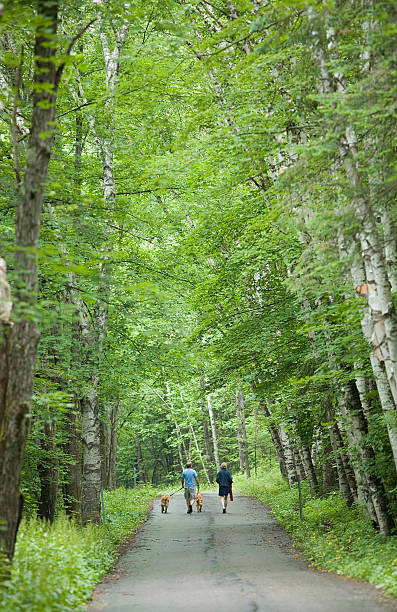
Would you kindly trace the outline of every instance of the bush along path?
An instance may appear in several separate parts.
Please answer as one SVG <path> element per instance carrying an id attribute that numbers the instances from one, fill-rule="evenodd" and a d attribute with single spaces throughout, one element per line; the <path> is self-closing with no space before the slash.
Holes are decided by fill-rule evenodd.
<path id="1" fill-rule="evenodd" d="M 132 490 L 120 489 L 105 493 L 106 524 L 81 526 L 62 515 L 52 524 L 36 519 L 23 520 L 19 532 L 10 579 L 1 585 L 0 596 L 0 611 L 17 612 L 27 610 L 31 612 L 65 612 L 83 610 L 84 604 L 94 587 L 106 573 L 112 569 L 116 559 L 119 546 L 131 538 L 147 517 L 151 501 L 158 492 L 150 486 L 143 486 Z"/>
<path id="2" fill-rule="evenodd" d="M 302 482 L 303 502 L 303 520 L 299 515 L 299 500 L 297 486 L 290 489 L 276 470 L 262 474 L 257 478 L 249 480 L 242 477 L 237 479 L 235 486 L 240 492 L 252 496 L 271 506 L 273 514 L 293 537 L 295 546 L 302 551 L 313 566 L 339 574 L 366 580 L 382 589 L 384 593 L 392 597 L 397 597 L 397 535 L 385 537 L 374 531 L 371 525 L 363 519 L 362 514 L 358 508 L 348 508 L 344 500 L 336 493 L 323 498 L 316 497 L 310 494 L 306 483 Z"/>

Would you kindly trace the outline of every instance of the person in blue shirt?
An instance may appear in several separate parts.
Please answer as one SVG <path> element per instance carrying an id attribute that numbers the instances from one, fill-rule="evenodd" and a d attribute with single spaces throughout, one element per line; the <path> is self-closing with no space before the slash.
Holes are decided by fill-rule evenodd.
<path id="1" fill-rule="evenodd" d="M 184 489 L 184 494 L 187 506 L 187 512 L 188 514 L 192 513 L 192 506 L 196 497 L 196 493 L 195 484 L 197 484 L 197 490 L 199 490 L 199 482 L 198 477 L 196 471 L 192 469 L 192 464 L 190 460 L 186 464 L 186 469 L 182 473 L 182 478 L 181 482 Z"/>
<path id="2" fill-rule="evenodd" d="M 227 469 L 227 463 L 223 462 L 221 465 L 221 470 L 217 473 L 216 480 L 219 486 L 219 494 L 223 511 L 225 514 L 228 500 L 228 496 L 230 491 L 230 487 L 233 481 L 231 473 Z"/>

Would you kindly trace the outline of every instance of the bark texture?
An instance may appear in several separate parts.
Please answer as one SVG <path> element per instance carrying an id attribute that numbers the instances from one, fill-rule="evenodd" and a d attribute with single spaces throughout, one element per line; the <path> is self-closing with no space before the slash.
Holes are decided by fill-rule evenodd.
<path id="1" fill-rule="evenodd" d="M 245 470 L 247 478 L 250 478 L 250 469 L 248 449 L 248 442 L 246 429 L 245 412 L 244 396 L 242 391 L 236 391 L 236 413 L 239 420 L 239 424 L 241 451 L 242 456 Z"/>
<path id="2" fill-rule="evenodd" d="M 58 489 L 58 475 L 59 477 L 56 438 L 56 422 L 45 423 L 41 445 L 43 453 L 43 458 L 38 467 L 38 471 L 40 479 L 40 497 L 38 505 L 38 516 L 52 523 L 54 521 L 57 497 Z"/>
<path id="3" fill-rule="evenodd" d="M 4 550 L 10 559 L 13 555 L 19 518 L 20 498 L 19 488 L 24 449 L 29 431 L 28 414 L 32 397 L 34 369 L 39 335 L 35 321 L 31 317 L 37 298 L 38 271 L 37 258 L 44 188 L 52 149 L 57 86 L 60 75 L 53 60 L 56 53 L 55 37 L 58 19 L 58 2 L 39 0 L 37 4 L 38 14 L 43 18 L 36 31 L 35 46 L 34 84 L 32 121 L 26 153 L 26 160 L 23 178 L 19 192 L 16 214 L 15 259 L 15 270 L 17 277 L 14 295 L 14 324 L 9 340 L 8 375 L 0 392 L 0 397 L 6 398 L 0 425 L 0 521 L 4 523 L 4 528 L 0 532 L 0 549 Z"/>
<path id="4" fill-rule="evenodd" d="M 383 484 L 379 478 L 375 475 L 375 453 L 372 447 L 367 441 L 368 428 L 364 413 L 363 412 L 357 388 L 355 381 L 352 380 L 347 383 L 345 391 L 346 398 L 347 416 L 350 421 L 353 434 L 357 442 L 357 446 L 361 457 L 360 467 L 367 482 L 374 507 L 380 531 L 383 535 L 390 535 L 391 531 L 394 527 L 394 523 L 389 511 L 387 499 Z"/>

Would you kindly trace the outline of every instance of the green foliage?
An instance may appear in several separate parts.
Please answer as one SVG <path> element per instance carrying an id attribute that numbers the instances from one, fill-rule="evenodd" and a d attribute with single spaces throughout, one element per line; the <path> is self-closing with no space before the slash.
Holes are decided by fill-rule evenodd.
<path id="1" fill-rule="evenodd" d="M 340 574 L 345 574 L 353 578 L 364 579 L 383 589 L 386 594 L 397 598 L 397 535 L 386 538 L 375 532 L 370 524 L 365 521 L 357 508 L 348 509 L 339 494 L 334 493 L 325 498 L 317 498 L 310 495 L 306 483 L 302 483 L 303 489 L 303 521 L 299 520 L 299 504 L 297 487 L 289 488 L 278 473 L 272 469 L 258 478 L 247 480 L 241 476 L 235 479 L 235 489 L 245 494 L 251 495 L 271 506 L 273 514 L 292 536 L 296 547 L 304 551 L 306 557 L 313 566 Z"/>
<path id="2" fill-rule="evenodd" d="M 92 590 L 104 574 L 110 571 L 116 558 L 118 544 L 132 537 L 139 526 L 147 517 L 148 503 L 157 493 L 154 488 L 146 486 L 131 490 L 119 489 L 105 494 L 105 506 L 108 522 L 101 525 L 89 525 L 84 528 L 62 515 L 58 517 L 53 525 L 37 519 L 23 520 L 18 535 L 16 550 L 9 579 L 1 585 L 0 611 L 8 612 L 18 612 L 24 610 L 31 612 L 65 612 L 85 609 L 84 603 L 89 597 Z"/>

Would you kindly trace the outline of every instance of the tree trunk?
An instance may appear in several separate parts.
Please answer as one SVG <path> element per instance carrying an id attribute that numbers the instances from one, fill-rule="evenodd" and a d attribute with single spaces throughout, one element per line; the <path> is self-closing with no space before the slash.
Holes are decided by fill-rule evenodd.
<path id="1" fill-rule="evenodd" d="M 339 144 L 340 159 L 343 166 L 352 191 L 351 211 L 358 220 L 358 235 L 366 277 L 366 293 L 368 297 L 368 311 L 373 324 L 373 332 L 371 336 L 371 342 L 375 356 L 384 363 L 388 381 L 395 405 L 397 406 L 397 313 L 394 305 L 390 281 L 387 273 L 383 245 L 378 231 L 374 210 L 366 184 L 362 179 L 358 163 L 359 153 L 357 140 L 353 126 L 347 125 L 345 132 L 345 138 Z M 322 39 L 313 23 L 313 36 L 315 51 L 321 75 L 321 88 L 324 94 L 332 94 L 336 91 L 343 92 L 346 88 L 344 80 L 339 74 L 337 78 L 329 72 Z M 328 50 L 334 47 L 333 30 L 329 29 L 326 34 Z M 309 15 L 309 20 L 313 20 L 314 12 L 310 8 Z"/>
<path id="2" fill-rule="evenodd" d="M 247 478 L 250 478 L 250 470 L 248 448 L 248 443 L 246 430 L 245 411 L 244 397 L 243 392 L 237 390 L 236 395 L 236 408 L 237 416 L 241 422 L 241 432 L 242 452 L 246 474 Z"/>
<path id="3" fill-rule="evenodd" d="M 318 493 L 319 486 L 318 481 L 313 462 L 311 452 L 308 446 L 304 444 L 300 441 L 301 445 L 300 452 L 307 478 L 310 490 L 314 495 Z"/>
<path id="4" fill-rule="evenodd" d="M 286 462 L 285 457 L 284 450 L 278 429 L 275 426 L 269 425 L 268 426 L 271 436 L 278 460 L 280 471 L 283 477 L 288 480 L 288 475 L 286 467 Z M 270 409 L 264 401 L 260 401 L 259 405 L 263 412 L 266 417 L 270 417 L 271 413 Z"/>
<path id="5" fill-rule="evenodd" d="M 205 401 L 204 397 L 201 397 L 202 426 L 203 428 L 203 436 L 205 448 L 205 453 L 207 460 L 209 476 L 212 482 L 215 476 L 215 472 L 213 466 L 214 460 L 213 456 L 213 452 L 211 448 L 211 444 L 210 435 L 208 424 L 208 414 L 206 410 Z M 205 393 L 205 384 L 203 379 L 201 376 L 200 381 L 200 387 L 203 393 Z"/>
<path id="6" fill-rule="evenodd" d="M 100 433 L 99 410 L 97 394 L 98 379 L 94 378 L 91 383 L 91 387 L 86 394 L 81 400 L 82 416 L 81 415 L 82 427 L 83 459 L 82 490 L 81 514 L 82 524 L 85 525 L 89 522 L 97 523 L 101 522 L 100 492 L 101 488 L 101 466 L 100 443 Z"/>
<path id="7" fill-rule="evenodd" d="M 140 443 L 138 438 L 136 436 L 135 440 L 136 456 L 139 480 L 144 483 L 146 482 L 146 478 L 144 469 L 143 464 L 142 451 Z"/>
<path id="8" fill-rule="evenodd" d="M 108 414 L 100 415 L 100 442 L 101 464 L 101 485 L 102 489 L 107 489 L 108 480 L 109 476 L 109 456 L 110 434 L 110 425 L 108 421 Z"/>
<path id="9" fill-rule="evenodd" d="M 362 472 L 368 484 L 380 531 L 384 535 L 389 535 L 394 526 L 393 520 L 389 512 L 387 499 L 383 485 L 379 478 L 374 474 L 375 460 L 375 453 L 372 447 L 368 444 L 367 437 L 368 431 L 366 419 L 363 413 L 358 392 L 355 381 L 351 380 L 346 384 L 345 392 L 346 402 L 346 415 L 350 422 L 351 429 L 357 443 L 357 447 L 361 457 L 359 468 Z"/>
<path id="10" fill-rule="evenodd" d="M 301 481 L 306 479 L 306 474 L 301 456 L 300 451 L 292 445 L 292 450 L 294 462 L 297 474 L 298 474 Z"/>
<path id="11" fill-rule="evenodd" d="M 386 372 L 385 365 L 373 351 L 370 351 L 370 358 L 372 370 L 382 409 L 384 415 L 390 443 L 394 459 L 395 468 L 397 473 L 397 412 L 396 407 Z M 346 247 L 346 239 L 339 236 L 339 249 L 342 257 L 349 255 L 352 260 L 350 272 L 353 283 L 356 288 L 365 287 L 365 274 L 364 267 L 361 261 L 357 261 L 355 245 L 351 243 Z M 374 322 L 369 312 L 367 312 L 361 321 L 361 327 L 365 338 L 371 345 L 371 340 L 374 336 Z M 361 389 L 360 398 L 361 399 L 364 389 Z M 359 379 L 356 384 L 361 387 Z"/>
<path id="12" fill-rule="evenodd" d="M 217 472 L 220 470 L 220 464 L 218 450 L 215 419 L 212 406 L 210 395 L 208 393 L 207 398 L 207 403 L 209 416 L 210 420 L 212 436 L 215 463 Z"/>
<path id="13" fill-rule="evenodd" d="M 326 407 L 326 419 L 330 424 L 328 427 L 329 436 L 338 475 L 339 489 L 341 495 L 346 503 L 350 508 L 357 499 L 356 481 L 355 480 L 353 471 L 349 463 L 346 455 L 346 451 L 341 434 L 337 425 L 333 411 L 330 405 Z"/>
<path id="14" fill-rule="evenodd" d="M 20 512 L 20 479 L 24 450 L 29 431 L 28 415 L 33 391 L 33 382 L 36 353 L 39 335 L 36 323 L 32 315 L 37 301 L 38 271 L 37 260 L 43 197 L 53 142 L 56 96 L 59 77 L 54 59 L 56 52 L 55 40 L 58 18 L 58 1 L 39 0 L 37 4 L 38 20 L 34 53 L 35 60 L 34 71 L 33 111 L 23 179 L 19 192 L 16 212 L 15 253 L 15 271 L 17 278 L 14 295 L 15 321 L 9 341 L 8 376 L 0 392 L 0 397 L 6 398 L 0 425 L 0 520 L 3 524 L 0 534 L 0 547 L 9 557 L 13 556 Z"/>
<path id="15" fill-rule="evenodd" d="M 287 479 L 290 486 L 296 482 L 297 478 L 296 469 L 293 454 L 290 443 L 288 435 L 284 427 L 280 425 L 280 438 L 284 452 L 286 472 L 287 472 Z"/>
<path id="16" fill-rule="evenodd" d="M 56 422 L 47 423 L 47 421 L 44 426 L 43 437 L 40 445 L 44 456 L 38 465 L 38 472 L 40 480 L 40 497 L 38 505 L 38 517 L 47 520 L 52 523 L 54 522 L 58 488 L 58 465 L 56 439 Z"/>
<path id="17" fill-rule="evenodd" d="M 237 431 L 238 450 L 239 452 L 239 466 L 240 472 L 244 472 L 244 461 L 243 450 L 241 426 L 241 421 L 239 421 Z"/>
<path id="18" fill-rule="evenodd" d="M 333 449 L 331 444 L 329 432 L 324 431 L 322 435 L 323 444 L 322 447 L 322 493 L 328 493 L 334 490 L 338 485 L 338 469 L 334 465 Z"/>
<path id="19" fill-rule="evenodd" d="M 117 452 L 118 430 L 118 419 L 120 403 L 119 399 L 113 403 L 110 418 L 110 432 L 109 455 L 109 473 L 107 485 L 107 490 L 112 490 L 116 489 L 117 483 Z"/>
<path id="20" fill-rule="evenodd" d="M 66 423 L 66 430 L 67 440 L 64 446 L 64 451 L 70 458 L 70 462 L 66 467 L 66 481 L 63 487 L 64 499 L 64 504 L 66 512 L 70 517 L 80 517 L 80 508 L 82 477 L 82 457 L 81 434 L 79 426 L 79 418 L 76 413 L 76 411 L 72 411 L 68 416 Z"/>

